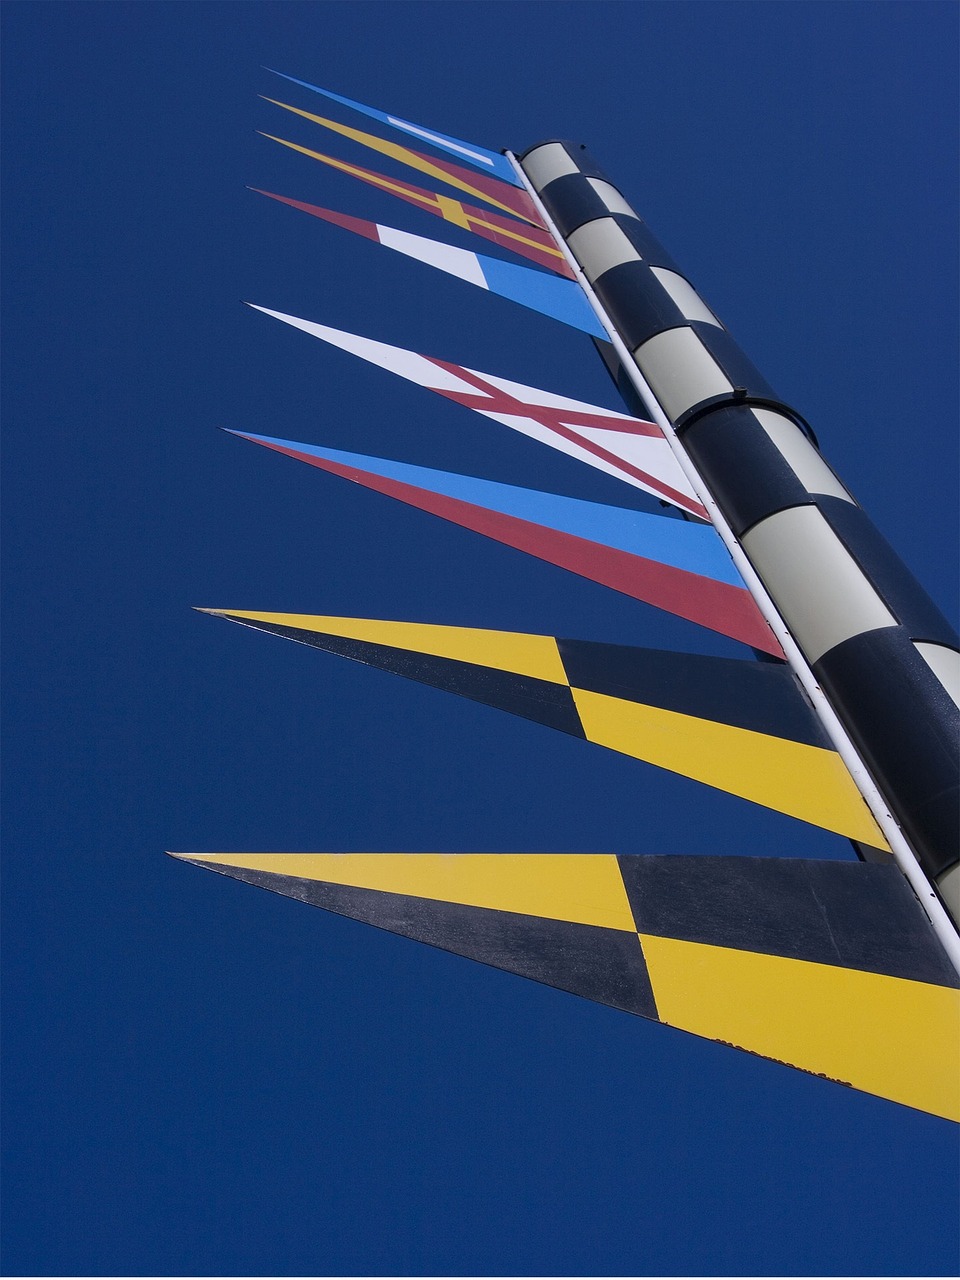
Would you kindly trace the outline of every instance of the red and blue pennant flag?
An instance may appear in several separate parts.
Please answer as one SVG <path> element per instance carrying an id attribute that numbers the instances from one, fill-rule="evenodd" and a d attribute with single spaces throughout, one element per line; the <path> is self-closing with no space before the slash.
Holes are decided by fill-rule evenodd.
<path id="1" fill-rule="evenodd" d="M 242 432 L 231 433 L 424 510 L 780 658 L 781 648 L 750 596 L 723 545 L 708 526 L 402 463 Z"/>

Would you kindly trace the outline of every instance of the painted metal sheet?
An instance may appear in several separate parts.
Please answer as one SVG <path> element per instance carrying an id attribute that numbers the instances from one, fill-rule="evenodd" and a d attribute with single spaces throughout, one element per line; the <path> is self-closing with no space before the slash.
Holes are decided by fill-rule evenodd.
<path id="1" fill-rule="evenodd" d="M 808 505 L 793 507 L 768 516 L 742 536 L 742 543 L 809 661 L 815 662 L 840 643 L 867 631 L 896 626 L 897 622 L 817 507 Z"/>
<path id="2" fill-rule="evenodd" d="M 704 520 L 707 513 L 695 495 L 658 426 L 638 418 L 423 355 L 253 304 L 255 309 L 392 372 L 573 457 Z"/>
<path id="3" fill-rule="evenodd" d="M 494 175 L 513 186 L 522 186 L 513 168 L 503 154 L 418 125 L 281 72 L 272 71 L 277 75 L 299 85 L 428 143 L 474 165 L 480 170 Z"/>
<path id="4" fill-rule="evenodd" d="M 574 279 L 574 273 L 548 233 L 535 227 L 468 203 L 343 162 L 317 152 L 308 151 L 312 157 L 411 204 L 532 261 L 569 279 Z M 259 193 L 321 218 L 323 213 L 315 213 L 316 206 L 257 188 L 251 188 Z"/>
<path id="5" fill-rule="evenodd" d="M 829 1080 L 949 1119 L 960 1118 L 960 1002 L 956 975 L 907 884 L 896 869 L 866 864 L 753 858 L 560 854 L 193 854 L 173 855 L 195 865 L 632 1013 L 815 1073 Z"/>
<path id="6" fill-rule="evenodd" d="M 570 234 L 566 240 L 588 278 L 593 282 L 605 272 L 622 263 L 640 260 L 640 254 L 616 221 L 612 217 L 596 219 L 585 224 Z"/>
<path id="7" fill-rule="evenodd" d="M 391 621 L 210 608 L 206 612 L 398 674 L 510 712 L 658 766 L 878 848 L 887 846 L 839 756 L 826 743 L 824 734 L 784 666 L 557 639 L 553 637 Z"/>
<path id="8" fill-rule="evenodd" d="M 489 177 L 444 160 L 432 157 L 362 131 L 357 130 L 273 99 L 264 98 L 269 102 L 425 174 L 537 226 L 544 226 L 543 222 L 527 192 L 493 177 Z"/>
<path id="9" fill-rule="evenodd" d="M 725 548 L 710 527 L 396 462 L 247 433 L 232 433 L 417 507 L 773 655 L 783 657 L 779 645 L 742 582 Z"/>
<path id="10" fill-rule="evenodd" d="M 670 418 L 674 421 L 693 406 L 711 397 L 731 393 L 734 387 L 695 332 L 689 327 L 667 329 L 650 338 L 633 353 L 636 363 Z"/>
<path id="11" fill-rule="evenodd" d="M 320 219 L 366 238 L 439 270 L 573 327 L 594 337 L 605 338 L 606 333 L 579 286 L 575 281 L 483 255 L 449 244 L 317 206 L 304 207 L 300 202 L 285 201 Z"/>

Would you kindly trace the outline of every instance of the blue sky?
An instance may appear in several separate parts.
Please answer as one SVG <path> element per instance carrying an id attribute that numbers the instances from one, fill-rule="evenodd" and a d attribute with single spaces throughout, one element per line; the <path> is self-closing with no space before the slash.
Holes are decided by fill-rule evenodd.
<path id="1" fill-rule="evenodd" d="M 245 190 L 253 185 L 495 254 L 497 250 L 256 135 L 258 129 L 322 147 L 319 131 L 260 100 L 261 93 L 316 111 L 320 100 L 262 70 L 266 65 L 496 150 L 563 136 L 587 142 L 771 383 L 813 423 L 826 456 L 947 614 L 957 616 L 956 7 L 936 4 L 5 4 L 3 8 L 5 380 L 4 1267 L 7 1274 L 945 1274 L 957 1265 L 958 1131 L 949 1124 L 321 913 L 164 858 L 162 850 L 446 850 L 849 855 L 842 840 L 475 704 L 191 612 L 190 605 L 408 618 L 737 656 L 735 644 L 215 430 L 231 427 L 629 505 L 624 487 L 241 306 L 240 298 L 611 407 L 619 403 L 586 338 Z M 385 170 L 347 142 L 322 140 L 335 155 Z"/>

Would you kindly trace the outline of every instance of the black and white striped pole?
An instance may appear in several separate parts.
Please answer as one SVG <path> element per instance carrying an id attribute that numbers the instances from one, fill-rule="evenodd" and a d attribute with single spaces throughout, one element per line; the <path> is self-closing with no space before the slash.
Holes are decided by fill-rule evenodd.
<path id="1" fill-rule="evenodd" d="M 804 420 L 775 394 L 618 190 L 579 144 L 548 140 L 511 159 L 604 324 L 620 362 L 616 377 L 629 406 L 659 422 L 760 607 L 939 935 L 960 969 L 960 941 L 941 904 L 945 904 L 955 925 L 960 916 L 960 646 L 955 632 L 823 459 Z"/>

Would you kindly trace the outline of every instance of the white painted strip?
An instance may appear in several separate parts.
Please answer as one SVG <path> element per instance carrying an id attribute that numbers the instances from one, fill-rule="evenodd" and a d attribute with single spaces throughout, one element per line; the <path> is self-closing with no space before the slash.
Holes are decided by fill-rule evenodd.
<path id="1" fill-rule="evenodd" d="M 538 191 L 559 177 L 581 172 L 560 143 L 547 143 L 526 156 L 524 163 L 529 173 L 530 181 Z"/>
<path id="2" fill-rule="evenodd" d="M 425 129 L 388 115 L 387 122 L 409 133 L 420 137 L 445 149 L 459 153 L 492 169 L 494 163 L 490 158 L 467 147 L 456 143 L 451 139 L 436 135 Z"/>
<path id="3" fill-rule="evenodd" d="M 804 487 L 812 494 L 837 497 L 855 505 L 854 500 L 835 475 L 813 444 L 794 422 L 775 411 L 761 408 L 752 408 L 752 412 Z"/>
<path id="4" fill-rule="evenodd" d="M 529 418 L 479 410 L 483 415 L 618 479 L 636 488 L 662 499 L 664 494 L 654 486 L 646 484 L 623 469 L 614 461 L 601 458 L 584 446 Z M 650 451 L 634 464 L 664 484 L 683 493 L 690 493 L 690 488 L 665 440 L 661 438 L 646 438 Z M 575 431 L 585 436 L 587 432 L 578 426 Z M 691 502 L 696 503 L 696 499 L 691 493 Z"/>
<path id="5" fill-rule="evenodd" d="M 673 488 L 697 501 L 696 495 L 686 477 L 680 469 L 672 452 L 662 436 L 638 436 L 617 432 L 590 428 L 576 427 L 578 432 L 608 452 L 630 464 L 655 475 Z"/>
<path id="6" fill-rule="evenodd" d="M 925 642 L 914 642 L 914 646 L 956 704 L 960 707 L 960 653 L 946 646 Z"/>
<path id="7" fill-rule="evenodd" d="M 639 220 L 638 216 L 619 191 L 611 184 L 605 180 L 590 177 L 586 180 L 596 193 L 604 202 L 610 213 L 627 215 Z"/>
<path id="8" fill-rule="evenodd" d="M 282 321 L 310 335 L 424 387 L 436 390 L 447 390 L 481 395 L 485 394 L 466 382 L 440 368 L 419 354 L 328 327 L 249 303 L 256 310 Z"/>
<path id="9" fill-rule="evenodd" d="M 711 397 L 732 392 L 733 386 L 692 328 L 682 327 L 664 331 L 647 340 L 635 351 L 632 363 L 636 363 L 669 418 L 676 419 L 689 408 Z"/>
<path id="10" fill-rule="evenodd" d="M 467 370 L 495 387 L 528 404 L 591 414 L 625 423 L 638 423 L 642 421 L 629 415 L 606 408 L 514 382 L 505 378 L 474 370 Z"/>
<path id="11" fill-rule="evenodd" d="M 383 225 L 377 224 L 380 243 L 434 267 L 449 273 L 484 289 L 488 288 L 477 255 L 470 251 Z"/>
<path id="12" fill-rule="evenodd" d="M 742 536 L 741 542 L 809 662 L 813 663 L 843 641 L 866 632 L 899 625 L 819 509 L 808 505 L 783 510 L 766 517 Z"/>
<path id="13" fill-rule="evenodd" d="M 598 218 L 574 230 L 568 238 L 568 243 L 589 280 L 595 281 L 605 272 L 613 267 L 629 261 L 641 261 L 641 255 L 618 224 L 611 218 Z"/>
<path id="14" fill-rule="evenodd" d="M 666 268 L 652 267 L 652 272 L 687 320 L 707 322 L 723 328 L 719 321 L 684 277 Z"/>
<path id="15" fill-rule="evenodd" d="M 929 881 L 874 780 L 840 720 L 809 667 L 807 661 L 703 479 L 682 446 L 670 420 L 590 285 L 515 156 L 509 151 L 505 153 L 603 325 L 629 379 L 659 425 L 680 466 L 703 505 L 760 610 L 783 649 L 785 655 L 838 754 L 844 762 L 889 845 L 898 866 L 913 889 L 939 941 L 960 975 L 960 938 L 957 928 Z"/>

